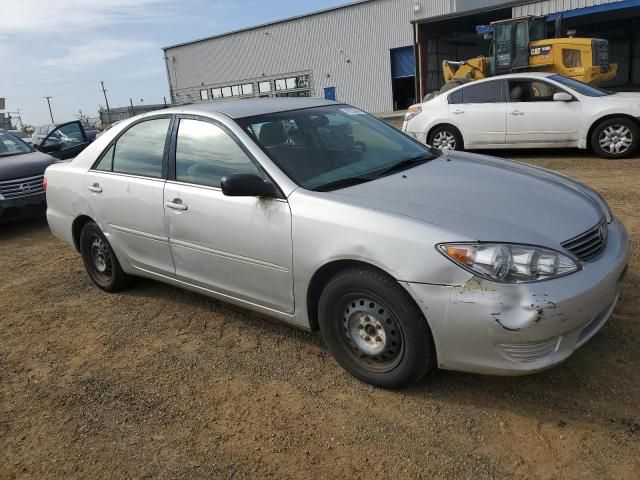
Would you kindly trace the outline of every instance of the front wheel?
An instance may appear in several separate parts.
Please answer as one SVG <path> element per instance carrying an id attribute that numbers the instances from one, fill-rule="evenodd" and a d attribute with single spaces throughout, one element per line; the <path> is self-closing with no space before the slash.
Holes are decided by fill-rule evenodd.
<path id="1" fill-rule="evenodd" d="M 100 288 L 110 293 L 117 292 L 123 289 L 128 285 L 129 277 L 122 269 L 111 246 L 97 224 L 93 222 L 88 222 L 82 229 L 80 236 L 80 249 L 82 258 L 87 272 L 95 284 Z"/>
<path id="2" fill-rule="evenodd" d="M 384 388 L 399 388 L 416 382 L 435 367 L 435 355 L 431 332 L 421 312 L 407 292 L 393 279 L 375 270 L 364 268 L 352 268 L 339 273 L 329 281 L 321 295 L 319 305 L 319 320 L 321 333 L 328 348 L 338 363 L 355 377 L 367 383 Z"/>
<path id="3" fill-rule="evenodd" d="M 454 127 L 448 125 L 444 125 L 436 128 L 432 131 L 430 133 L 426 142 L 431 146 L 441 150 L 462 150 L 464 147 L 462 138 L 458 130 Z"/>
<path id="4" fill-rule="evenodd" d="M 594 152 L 601 157 L 611 159 L 619 159 L 628 157 L 638 150 L 640 139 L 640 132 L 637 124 L 633 121 L 623 117 L 616 117 L 604 121 L 595 127 L 591 136 L 591 145 Z"/>

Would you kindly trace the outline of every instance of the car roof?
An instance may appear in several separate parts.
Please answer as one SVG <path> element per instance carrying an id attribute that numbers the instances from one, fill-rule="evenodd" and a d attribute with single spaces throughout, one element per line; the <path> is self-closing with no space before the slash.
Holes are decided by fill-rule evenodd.
<path id="1" fill-rule="evenodd" d="M 155 112 L 170 113 L 190 113 L 194 112 L 213 113 L 221 113 L 235 119 L 285 111 L 333 105 L 337 105 L 337 102 L 316 98 L 304 97 L 306 98 L 259 98 L 224 100 L 218 100 L 205 103 L 191 104 L 173 107 Z"/>

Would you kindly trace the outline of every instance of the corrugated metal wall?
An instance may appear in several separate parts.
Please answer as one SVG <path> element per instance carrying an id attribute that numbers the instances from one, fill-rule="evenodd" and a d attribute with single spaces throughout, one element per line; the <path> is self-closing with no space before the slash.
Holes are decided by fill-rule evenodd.
<path id="1" fill-rule="evenodd" d="M 513 17 L 515 18 L 528 15 L 546 15 L 554 13 L 579 8 L 589 7 L 602 4 L 618 2 L 622 0 L 546 0 L 524 5 L 513 7 Z"/>
<path id="2" fill-rule="evenodd" d="M 452 13 L 455 6 L 455 0 L 376 0 L 349 7 L 199 42 L 166 49 L 167 67 L 175 102 L 180 103 L 200 101 L 199 89 L 246 80 L 297 72 L 312 71 L 312 95 L 322 96 L 324 87 L 335 86 L 338 100 L 353 104 L 370 112 L 389 111 L 393 109 L 391 78 L 390 49 L 413 45 L 413 34 L 410 22 L 415 19 Z"/>

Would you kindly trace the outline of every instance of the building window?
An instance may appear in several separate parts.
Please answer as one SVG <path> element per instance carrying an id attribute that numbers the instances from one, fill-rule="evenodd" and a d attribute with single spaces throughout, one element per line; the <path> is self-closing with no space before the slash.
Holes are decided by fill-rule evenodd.
<path id="1" fill-rule="evenodd" d="M 275 81 L 275 87 L 276 91 L 282 90 L 286 90 L 287 88 L 286 83 L 286 79 L 278 79 L 276 80 Z"/>
<path id="2" fill-rule="evenodd" d="M 272 89 L 271 82 L 269 81 L 261 81 L 263 82 L 259 82 L 258 87 L 259 92 L 262 93 L 270 92 Z"/>
<path id="3" fill-rule="evenodd" d="M 297 84 L 297 88 L 310 88 L 309 75 L 305 75 L 303 76 L 298 76 L 296 80 Z"/>
<path id="4" fill-rule="evenodd" d="M 215 88 L 211 89 L 211 97 L 215 99 L 216 98 L 222 98 L 222 89 L 220 88 Z"/>
<path id="5" fill-rule="evenodd" d="M 232 95 L 232 88 L 230 87 L 222 87 L 222 97 L 224 98 L 233 96 Z"/>
<path id="6" fill-rule="evenodd" d="M 201 100 L 208 100 L 208 90 L 206 89 L 202 90 L 201 89 L 200 94 Z"/>
<path id="7" fill-rule="evenodd" d="M 293 89 L 297 88 L 297 84 L 295 76 L 291 78 L 287 78 L 286 81 L 286 88 L 289 89 Z"/>
<path id="8" fill-rule="evenodd" d="M 235 85 L 231 87 L 232 92 L 232 96 L 239 96 L 241 95 L 240 91 L 240 87 L 239 85 Z"/>
<path id="9" fill-rule="evenodd" d="M 253 95 L 254 91 L 253 84 L 251 83 L 247 84 L 244 84 L 241 86 L 243 95 Z"/>

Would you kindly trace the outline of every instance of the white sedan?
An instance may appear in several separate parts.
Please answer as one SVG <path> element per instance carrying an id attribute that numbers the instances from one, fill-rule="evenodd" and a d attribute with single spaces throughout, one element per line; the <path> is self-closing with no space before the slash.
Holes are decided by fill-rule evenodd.
<path id="1" fill-rule="evenodd" d="M 403 126 L 405 132 L 424 143 L 443 149 L 552 148 L 564 147 L 585 149 L 590 148 L 599 156 L 614 159 L 627 157 L 636 152 L 640 143 L 640 93 L 632 92 L 612 93 L 557 74 L 547 73 L 523 73 L 498 76 L 462 85 L 439 95 L 432 99 L 409 108 Z"/>

